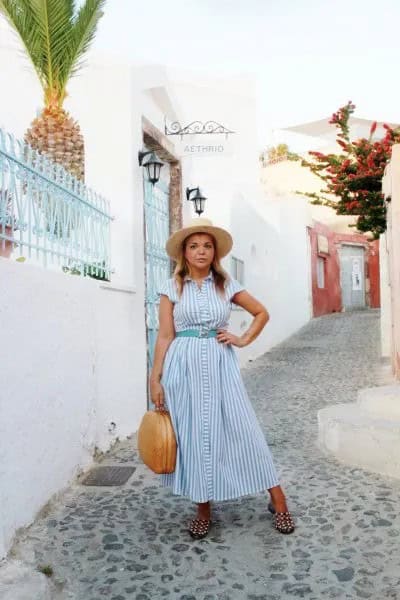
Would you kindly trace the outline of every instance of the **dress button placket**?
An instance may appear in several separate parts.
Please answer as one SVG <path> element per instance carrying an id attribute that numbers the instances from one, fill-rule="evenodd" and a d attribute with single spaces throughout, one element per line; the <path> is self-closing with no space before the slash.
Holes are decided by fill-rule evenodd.
<path id="1" fill-rule="evenodd" d="M 208 497 L 213 498 L 213 483 L 211 457 L 210 436 L 210 387 L 208 375 L 208 348 L 209 340 L 206 338 L 200 339 L 201 349 L 201 365 L 203 396 L 203 451 Z M 210 322 L 210 316 L 207 289 L 207 281 L 204 281 L 200 290 L 198 287 L 198 292 L 200 312 L 201 321 L 202 325 L 201 330 L 204 326 L 208 331 Z"/>

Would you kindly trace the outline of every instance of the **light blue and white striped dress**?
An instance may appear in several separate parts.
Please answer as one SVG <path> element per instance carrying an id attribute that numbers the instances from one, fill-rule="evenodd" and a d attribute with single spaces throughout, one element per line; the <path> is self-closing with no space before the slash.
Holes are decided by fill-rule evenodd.
<path id="1" fill-rule="evenodd" d="M 244 387 L 236 354 L 232 346 L 220 343 L 214 338 L 179 337 L 174 339 L 169 347 L 165 358 L 161 382 L 165 392 L 165 403 L 170 413 L 178 444 L 176 468 L 174 473 L 160 476 L 162 485 L 171 486 L 174 494 L 186 496 L 196 503 L 227 500 L 263 491 L 279 484 L 276 472 L 268 446 Z M 201 289 L 195 281 L 187 278 L 184 284 L 182 296 L 179 298 L 175 279 L 168 279 L 159 292 L 168 296 L 174 304 L 173 316 L 176 331 L 197 328 L 214 329 L 227 328 L 232 306 L 231 301 L 234 295 L 245 288 L 232 278 L 226 285 L 225 299 L 215 287 L 212 272 L 203 282 Z"/>

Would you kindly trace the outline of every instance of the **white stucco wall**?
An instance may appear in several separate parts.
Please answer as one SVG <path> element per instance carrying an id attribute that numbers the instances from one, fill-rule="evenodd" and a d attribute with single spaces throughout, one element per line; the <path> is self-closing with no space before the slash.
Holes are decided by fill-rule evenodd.
<path id="1" fill-rule="evenodd" d="M 81 470 L 91 463 L 95 446 L 105 451 L 116 436 L 124 438 L 135 430 L 146 407 L 146 393 L 143 373 L 146 367 L 143 346 L 144 332 L 142 300 L 135 293 L 105 289 L 96 281 L 44 270 L 38 267 L 0 258 L 0 280 L 7 284 L 0 286 L 0 317 L 2 336 L 0 407 L 0 475 L 1 505 L 0 556 L 6 551 L 16 529 L 31 522 L 36 513 L 51 496 L 65 486 Z M 110 432 L 111 421 L 117 425 Z"/>
<path id="2" fill-rule="evenodd" d="M 270 321 L 261 335 L 249 346 L 240 350 L 241 360 L 253 359 L 282 341 L 301 327 L 311 318 L 311 299 L 309 283 L 311 261 L 309 255 L 307 232 L 306 228 L 309 223 L 307 208 L 302 200 L 290 198 L 284 201 L 265 203 L 261 210 L 253 204 L 242 200 L 232 219 L 232 230 L 238 241 L 237 252 L 245 260 L 246 284 L 247 289 L 264 303 L 270 313 Z M 239 317 L 244 329 L 251 323 L 251 315 L 243 312 Z M 240 233 L 244 230 L 252 233 L 244 236 Z"/>
<path id="3" fill-rule="evenodd" d="M 310 260 L 306 227 L 312 223 L 309 203 L 303 199 L 289 194 L 284 197 L 270 195 L 266 197 L 259 183 L 259 166 L 257 146 L 257 127 L 253 81 L 245 79 L 231 79 L 227 82 L 210 80 L 197 83 L 188 78 L 174 81 L 174 90 L 180 101 L 180 118 L 183 125 L 197 119 L 204 121 L 211 118 L 236 132 L 228 138 L 231 153 L 226 156 L 183 158 L 183 187 L 199 185 L 207 198 L 205 216 L 230 230 L 234 240 L 232 255 L 244 261 L 245 285 L 249 292 L 265 304 L 270 313 L 270 322 L 254 343 L 237 351 L 242 366 L 283 340 L 306 323 L 311 317 Z M 240 309 L 234 311 L 232 317 L 233 328 L 238 334 L 250 325 L 251 316 Z M 223 261 L 226 268 L 230 272 L 230 257 Z"/>
<path id="4" fill-rule="evenodd" d="M 387 271 L 384 275 L 387 279 L 381 281 L 382 288 L 386 284 L 389 289 L 384 291 L 390 294 L 390 306 L 388 302 L 386 317 L 382 325 L 383 340 L 390 345 L 390 353 L 393 375 L 400 380 L 400 240 L 399 236 L 400 226 L 400 144 L 393 144 L 391 160 L 386 169 L 383 181 L 383 192 L 387 201 L 387 230 L 385 235 L 386 241 Z"/>
<path id="5" fill-rule="evenodd" d="M 296 192 L 318 193 L 325 187 L 323 181 L 317 176 L 312 173 L 309 169 L 302 167 L 300 161 L 283 161 L 272 164 L 269 164 L 260 168 L 260 179 L 262 187 L 267 197 L 288 197 L 286 196 L 301 198 Z M 317 221 L 326 224 L 334 231 L 338 233 L 354 233 L 354 227 L 348 227 L 356 222 L 356 217 L 345 215 L 337 215 L 334 210 L 328 207 L 319 205 L 313 205 L 307 200 L 311 217 Z M 333 148 L 329 151 L 337 151 L 337 148 Z"/>
<path id="6" fill-rule="evenodd" d="M 380 273 L 380 295 L 381 309 L 380 316 L 381 338 L 381 353 L 383 357 L 390 357 L 391 353 L 391 300 L 389 276 L 388 264 L 387 239 L 386 234 L 382 234 L 379 241 Z"/>
<path id="7" fill-rule="evenodd" d="M 0 380 L 9 382 L 0 389 L 0 489 L 5 497 L 1 497 L 0 557 L 6 552 L 16 528 L 29 524 L 46 501 L 91 463 L 94 448 L 107 449 L 116 437 L 123 438 L 137 430 L 141 417 L 147 408 L 144 297 L 142 172 L 137 163 L 137 152 L 142 146 L 141 117 L 146 103 L 148 113 L 154 109 L 138 83 L 133 84 L 133 70 L 129 65 L 94 64 L 70 84 L 67 107 L 79 122 L 85 138 L 87 183 L 109 199 L 115 220 L 112 225 L 112 263 L 115 269 L 111 285 L 67 275 L 32 264 L 0 259 L 0 281 L 8 283 L 0 289 L 0 317 L 3 340 L 7 339 L 6 359 L 0 362 Z M 0 124 L 20 139 L 41 105 L 41 91 L 22 58 L 14 50 L 15 43 L 0 28 Z"/>

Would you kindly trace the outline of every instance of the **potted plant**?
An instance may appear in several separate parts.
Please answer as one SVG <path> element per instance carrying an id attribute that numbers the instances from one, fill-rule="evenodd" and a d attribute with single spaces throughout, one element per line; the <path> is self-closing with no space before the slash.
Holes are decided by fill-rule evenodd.
<path id="1" fill-rule="evenodd" d="M 82 275 L 82 273 L 84 277 L 91 277 L 91 278 L 103 281 L 110 281 L 105 268 L 105 260 L 100 263 L 81 263 L 81 265 L 76 264 L 64 265 L 62 269 L 64 273 L 68 273 L 74 275 Z"/>

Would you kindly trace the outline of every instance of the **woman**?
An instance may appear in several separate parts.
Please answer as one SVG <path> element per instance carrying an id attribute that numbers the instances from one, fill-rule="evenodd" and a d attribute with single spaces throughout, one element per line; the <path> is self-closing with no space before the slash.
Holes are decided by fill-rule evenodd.
<path id="1" fill-rule="evenodd" d="M 269 318 L 266 309 L 235 280 L 229 277 L 220 265 L 220 259 L 228 254 L 232 246 L 232 238 L 228 232 L 212 225 L 211 221 L 199 218 L 171 236 L 166 245 L 167 254 L 177 262 L 173 278 L 168 280 L 161 291 L 158 334 L 150 380 L 151 397 L 158 410 L 169 409 L 177 440 L 177 453 L 176 468 L 173 474 L 161 476 L 163 484 L 172 487 L 173 493 L 188 496 L 198 505 L 197 516 L 190 522 L 189 533 L 198 539 L 206 536 L 211 526 L 211 512 L 210 501 L 221 501 L 268 490 L 271 498 L 268 508 L 275 516 L 275 528 L 282 533 L 293 533 L 294 523 L 278 480 L 269 449 L 246 393 L 233 347 L 243 347 L 251 343 L 261 332 Z M 233 302 L 252 314 L 254 318 L 248 330 L 239 337 L 226 330 Z"/>

